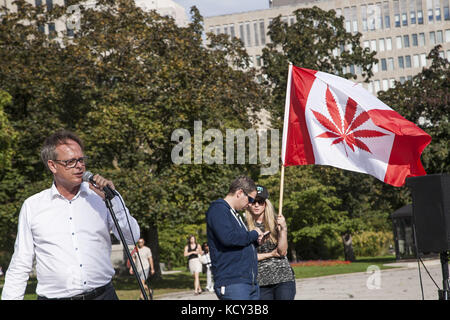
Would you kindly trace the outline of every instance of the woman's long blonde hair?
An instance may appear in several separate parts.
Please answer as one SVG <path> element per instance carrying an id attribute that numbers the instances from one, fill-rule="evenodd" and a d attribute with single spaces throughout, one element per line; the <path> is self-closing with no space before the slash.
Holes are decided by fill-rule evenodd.
<path id="1" fill-rule="evenodd" d="M 265 201 L 265 207 L 263 215 L 264 215 L 264 225 L 265 231 L 270 231 L 270 241 L 277 245 L 278 240 L 278 231 L 276 223 L 276 217 L 274 208 L 270 201 L 267 198 Z M 249 230 L 255 230 L 255 221 L 252 214 L 247 208 L 245 216 Z"/>

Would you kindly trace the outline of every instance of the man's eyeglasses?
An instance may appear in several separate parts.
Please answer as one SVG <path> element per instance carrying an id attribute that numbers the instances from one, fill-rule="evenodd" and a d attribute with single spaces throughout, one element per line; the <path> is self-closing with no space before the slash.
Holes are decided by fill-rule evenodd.
<path id="1" fill-rule="evenodd" d="M 63 163 L 66 168 L 72 168 L 76 167 L 77 163 L 80 162 L 80 164 L 85 165 L 87 164 L 87 161 L 88 157 L 86 156 L 76 159 L 62 160 L 58 160 L 56 159 L 52 161 L 55 161 Z"/>
<path id="2" fill-rule="evenodd" d="M 241 189 L 246 196 L 248 197 L 248 201 L 250 204 L 254 203 L 255 199 L 254 198 L 249 196 L 243 189 Z"/>

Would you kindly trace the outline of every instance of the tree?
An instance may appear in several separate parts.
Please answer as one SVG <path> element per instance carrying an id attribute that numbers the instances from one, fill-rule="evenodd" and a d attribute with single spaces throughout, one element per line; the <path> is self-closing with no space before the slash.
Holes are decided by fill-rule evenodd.
<path id="1" fill-rule="evenodd" d="M 356 79 L 356 74 L 349 71 L 356 66 L 359 67 L 364 81 L 368 81 L 372 75 L 372 65 L 377 61 L 374 57 L 376 53 L 371 51 L 367 48 L 363 49 L 360 44 L 361 33 L 352 34 L 346 31 L 343 24 L 343 17 L 336 17 L 334 10 L 325 11 L 317 7 L 295 10 L 296 22 L 290 25 L 282 21 L 281 16 L 274 19 L 269 27 L 269 35 L 272 41 L 263 50 L 263 56 L 264 65 L 262 69 L 272 90 L 272 100 L 269 105 L 272 121 L 272 126 L 281 128 L 284 114 L 284 106 L 288 65 L 290 61 L 297 66 L 335 74 L 342 77 Z M 354 260 L 351 244 L 351 233 L 362 227 L 359 218 L 359 208 L 354 205 L 360 205 L 362 198 L 355 201 L 346 201 L 344 195 L 348 193 L 350 197 L 357 197 L 348 191 L 362 176 L 354 178 L 348 173 L 341 174 L 337 169 L 317 166 L 311 169 L 299 168 L 295 169 L 304 172 L 305 183 L 310 183 L 311 188 L 301 197 L 297 197 L 291 200 L 302 208 L 306 204 L 301 202 L 315 197 L 316 201 L 323 201 L 324 208 L 316 207 L 310 207 L 311 212 L 298 212 L 298 219 L 315 223 L 297 234 L 302 235 L 319 233 L 332 230 L 342 236 L 346 259 Z M 330 202 L 332 198 L 326 197 L 334 189 L 337 198 Z M 318 220 L 309 221 L 306 217 L 310 214 L 317 216 Z M 286 175 L 286 189 L 293 188 L 289 183 L 289 179 Z M 342 176 L 346 176 L 345 183 L 340 180 Z M 299 181 L 297 185 L 302 191 L 302 185 Z M 340 211 L 340 218 L 334 215 Z M 356 190 L 357 194 L 362 191 Z"/>
<path id="2" fill-rule="evenodd" d="M 111 177 L 122 194 L 131 212 L 138 220 L 147 242 L 154 253 L 155 265 L 159 269 L 158 238 L 159 226 L 170 227 L 178 224 L 202 224 L 207 207 L 211 201 L 224 194 L 224 186 L 240 172 L 249 170 L 249 166 L 230 166 L 218 164 L 176 164 L 172 162 L 171 152 L 177 142 L 170 140 L 174 129 L 185 129 L 194 134 L 194 121 L 201 121 L 204 130 L 214 127 L 224 133 L 227 128 L 250 128 L 252 124 L 250 114 L 264 105 L 265 93 L 262 86 L 254 81 L 255 71 L 248 68 L 248 57 L 239 41 L 211 35 L 208 47 L 203 46 L 202 33 L 202 18 L 196 8 L 192 9 L 192 23 L 184 28 L 178 27 L 172 18 L 158 16 L 157 12 L 145 12 L 135 6 L 132 0 L 98 1 L 97 8 L 81 8 L 80 29 L 71 37 L 61 33 L 55 39 L 39 32 L 38 24 L 58 19 L 65 14 L 65 8 L 55 5 L 51 12 L 43 12 L 19 0 L 22 9 L 19 13 L 5 12 L 0 27 L 0 57 L 9 64 L 0 70 L 0 86 L 9 90 L 13 103 L 4 111 L 10 116 L 11 125 L 19 131 L 17 157 L 12 164 L 13 169 L 20 173 L 19 185 L 16 189 L 19 195 L 8 195 L 3 201 L 13 206 L 4 209 L 13 218 L 9 226 L 15 227 L 21 202 L 28 196 L 49 186 L 50 176 L 38 159 L 39 148 L 46 136 L 60 127 L 74 130 L 83 138 L 89 158 L 89 170 Z M 202 141 L 203 149 L 209 141 Z M 23 23 L 24 19 L 32 23 Z"/>

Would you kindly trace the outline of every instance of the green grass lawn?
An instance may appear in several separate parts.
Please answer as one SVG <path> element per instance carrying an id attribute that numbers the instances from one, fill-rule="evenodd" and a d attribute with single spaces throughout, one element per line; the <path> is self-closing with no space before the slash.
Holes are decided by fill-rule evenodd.
<path id="1" fill-rule="evenodd" d="M 383 264 L 395 262 L 395 256 L 384 256 L 382 257 L 370 257 L 358 258 L 357 261 L 347 264 L 343 264 L 331 266 L 297 266 L 293 268 L 297 279 L 316 277 L 339 274 L 359 272 L 365 272 L 369 266 L 376 265 L 381 269 L 386 269 L 391 267 L 382 266 Z M 168 274 L 164 275 L 162 279 L 157 281 L 151 281 L 151 286 L 154 291 L 154 298 L 157 299 L 161 296 L 168 293 L 183 291 L 191 291 L 193 295 L 193 276 L 184 268 L 179 268 L 177 273 Z M 134 276 L 116 277 L 113 281 L 119 299 L 124 300 L 135 300 L 139 299 L 140 291 L 139 286 Z M 30 279 L 26 291 L 25 300 L 36 300 L 35 290 L 37 282 L 36 279 Z M 206 275 L 201 274 L 200 279 L 203 288 L 206 284 Z M 0 286 L 3 286 L 4 276 L 0 280 Z"/>
<path id="2" fill-rule="evenodd" d="M 370 257 L 358 258 L 357 261 L 353 262 L 349 264 L 345 264 L 330 266 L 311 266 L 293 267 L 295 273 L 296 279 L 307 278 L 325 276 L 339 274 L 351 273 L 358 272 L 366 272 L 368 267 L 372 265 L 377 265 L 381 270 L 385 269 L 392 268 L 392 267 L 383 266 L 383 264 L 391 263 L 395 262 L 395 256 L 384 256 L 380 257 Z"/>

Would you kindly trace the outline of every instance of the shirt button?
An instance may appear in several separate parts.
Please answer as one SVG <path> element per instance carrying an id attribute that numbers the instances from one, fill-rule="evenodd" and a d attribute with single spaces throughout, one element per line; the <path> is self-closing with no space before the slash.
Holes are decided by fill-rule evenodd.
<path id="1" fill-rule="evenodd" d="M 84 282 L 85 286 L 87 282 L 85 280 Z"/>
<path id="2" fill-rule="evenodd" d="M 70 220 L 72 220 L 72 217 L 70 217 Z"/>
<path id="3" fill-rule="evenodd" d="M 80 267 L 82 267 L 82 264 L 80 264 Z"/>
<path id="4" fill-rule="evenodd" d="M 74 235 L 74 233 L 71 234 Z"/>

